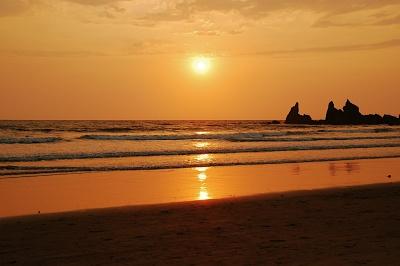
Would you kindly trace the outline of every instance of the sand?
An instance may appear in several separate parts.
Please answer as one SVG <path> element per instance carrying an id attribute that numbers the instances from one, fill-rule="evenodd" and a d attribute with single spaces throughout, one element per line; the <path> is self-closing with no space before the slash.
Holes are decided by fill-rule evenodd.
<path id="1" fill-rule="evenodd" d="M 219 265 L 280 265 L 396 265 L 400 259 L 400 183 L 393 183 L 358 187 L 282 193 L 247 197 L 158 205 L 104 209 L 56 214 L 41 214 L 25 217 L 4 218 L 0 220 L 0 265 L 39 265 L 202 265 L 206 264 Z"/>
<path id="2" fill-rule="evenodd" d="M 201 199 L 213 199 L 254 195 L 288 191 L 308 190 L 348 186 L 352 186 L 391 182 L 400 182 L 400 157 L 391 159 L 384 159 L 326 162 L 317 162 L 294 164 L 260 165 L 180 169 L 145 171 L 128 171 L 104 172 L 26 177 L 0 179 L 0 203 L 5 203 L 0 206 L 0 217 L 27 215 L 39 213 L 50 213 L 102 208 L 190 201 Z M 392 178 L 386 178 L 390 173 Z"/>

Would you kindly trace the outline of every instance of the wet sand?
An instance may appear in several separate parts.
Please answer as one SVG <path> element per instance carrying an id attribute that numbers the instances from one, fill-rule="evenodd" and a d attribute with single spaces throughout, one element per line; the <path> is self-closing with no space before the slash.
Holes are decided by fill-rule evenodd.
<path id="1" fill-rule="evenodd" d="M 288 164 L 240 166 L 161 170 L 149 171 L 135 171 L 107 172 L 15 178 L 0 179 L 0 202 L 5 204 L 0 205 L 0 217 L 35 214 L 39 212 L 44 213 L 62 212 L 87 209 L 165 203 L 233 197 L 288 191 L 320 189 L 325 188 L 362 185 L 389 182 L 400 182 L 400 158 L 384 159 Z M 386 178 L 390 173 L 392 178 Z"/>
<path id="2" fill-rule="evenodd" d="M 400 183 L 387 184 L 297 192 L 280 193 L 247 197 L 147 206 L 128 207 L 55 214 L 46 214 L 24 217 L 4 218 L 0 220 L 0 265 L 139 265 L 254 265 L 279 264 L 301 265 L 396 265 L 400 259 Z"/>

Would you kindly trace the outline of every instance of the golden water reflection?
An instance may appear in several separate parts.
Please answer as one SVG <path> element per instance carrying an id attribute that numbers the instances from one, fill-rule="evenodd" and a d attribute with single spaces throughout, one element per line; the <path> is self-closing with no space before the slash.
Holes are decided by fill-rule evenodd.
<path id="1" fill-rule="evenodd" d="M 206 174 L 202 172 L 203 173 L 199 173 L 198 175 L 198 179 L 200 182 L 204 182 L 207 178 L 207 175 Z"/>
<path id="2" fill-rule="evenodd" d="M 199 154 L 201 155 L 196 155 L 195 158 L 196 161 L 198 162 L 207 163 L 205 162 L 210 162 L 212 160 L 212 156 L 208 154 Z"/>
<path id="3" fill-rule="evenodd" d="M 198 142 L 194 143 L 194 146 L 197 148 L 205 148 L 209 146 L 211 144 L 208 142 Z"/>
<path id="4" fill-rule="evenodd" d="M 193 169 L 198 172 L 197 177 L 199 184 L 200 182 L 200 187 L 199 191 L 198 200 L 206 200 L 210 199 L 209 193 L 208 192 L 207 185 L 206 180 L 207 182 L 207 176 L 206 172 L 208 169 L 208 167 L 198 167 Z"/>
<path id="5" fill-rule="evenodd" d="M 335 187 L 385 183 L 400 182 L 400 158 L 384 159 L 352 161 L 265 165 L 226 167 L 200 167 L 184 169 L 145 171 L 125 171 L 88 173 L 51 176 L 42 176 L 0 179 L 0 201 L 8 204 L 1 204 L 0 211 L 0 217 L 31 214 L 68 211 L 134 205 L 167 203 L 181 201 L 203 200 L 251 195 L 265 193 L 274 193 L 286 191 L 320 189 Z"/>
<path id="6" fill-rule="evenodd" d="M 205 135 L 210 134 L 210 132 L 204 131 L 200 131 L 195 133 L 198 135 Z"/>

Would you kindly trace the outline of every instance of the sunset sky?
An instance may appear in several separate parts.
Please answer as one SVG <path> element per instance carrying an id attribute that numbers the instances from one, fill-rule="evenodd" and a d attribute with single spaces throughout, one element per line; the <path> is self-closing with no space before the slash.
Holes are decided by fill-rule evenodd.
<path id="1" fill-rule="evenodd" d="M 397 116 L 400 111 L 400 0 L 156 0 L 0 0 L 0 119 L 284 119 L 291 105 L 299 100 L 302 112 L 308 113 L 316 119 L 323 118 L 328 102 L 333 99 L 340 108 L 347 97 L 359 105 L 363 113 L 390 113 Z M 207 71 L 193 69 L 194 58 L 206 58 Z"/>

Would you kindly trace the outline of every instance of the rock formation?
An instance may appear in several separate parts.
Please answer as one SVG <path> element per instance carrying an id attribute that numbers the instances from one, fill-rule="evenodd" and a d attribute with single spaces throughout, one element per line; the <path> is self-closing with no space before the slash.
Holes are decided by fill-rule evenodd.
<path id="1" fill-rule="evenodd" d="M 387 115 L 383 117 L 377 114 L 364 115 L 359 111 L 359 107 L 347 100 L 345 105 L 342 110 L 336 109 L 333 102 L 329 103 L 325 121 L 324 120 L 324 124 L 345 125 L 370 124 L 400 124 L 400 119 L 393 116 Z"/>
<path id="2" fill-rule="evenodd" d="M 396 125 L 400 124 L 400 115 L 399 118 L 393 117 L 395 116 L 387 115 L 385 114 L 383 117 L 383 122 L 386 124 L 392 125 Z"/>
<path id="3" fill-rule="evenodd" d="M 332 101 L 329 103 L 325 121 L 328 124 L 364 124 L 364 116 L 360 113 L 359 108 L 359 107 L 355 105 L 348 100 L 347 100 L 345 105 L 343 108 L 343 110 L 339 110 L 335 108 L 334 104 Z"/>
<path id="4" fill-rule="evenodd" d="M 329 103 L 327 111 L 325 120 L 317 121 L 313 121 L 309 115 L 299 115 L 299 104 L 297 103 L 291 109 L 286 119 L 285 123 L 290 124 L 320 124 L 343 125 L 354 125 L 367 124 L 374 125 L 379 124 L 400 125 L 400 115 L 398 118 L 394 116 L 388 115 L 381 116 L 377 114 L 373 114 L 363 115 L 360 111 L 358 106 L 354 104 L 347 100 L 343 109 L 337 109 L 332 101 Z"/>
<path id="5" fill-rule="evenodd" d="M 333 101 L 331 101 L 328 106 L 328 109 L 326 115 L 325 121 L 331 124 L 340 124 L 340 121 L 342 121 L 344 116 L 343 111 L 335 108 Z"/>
<path id="6" fill-rule="evenodd" d="M 289 113 L 286 118 L 285 123 L 290 124 L 309 124 L 313 123 L 313 122 L 312 118 L 308 115 L 304 114 L 305 115 L 300 115 L 299 112 L 299 103 L 297 102 L 291 109 Z"/>

